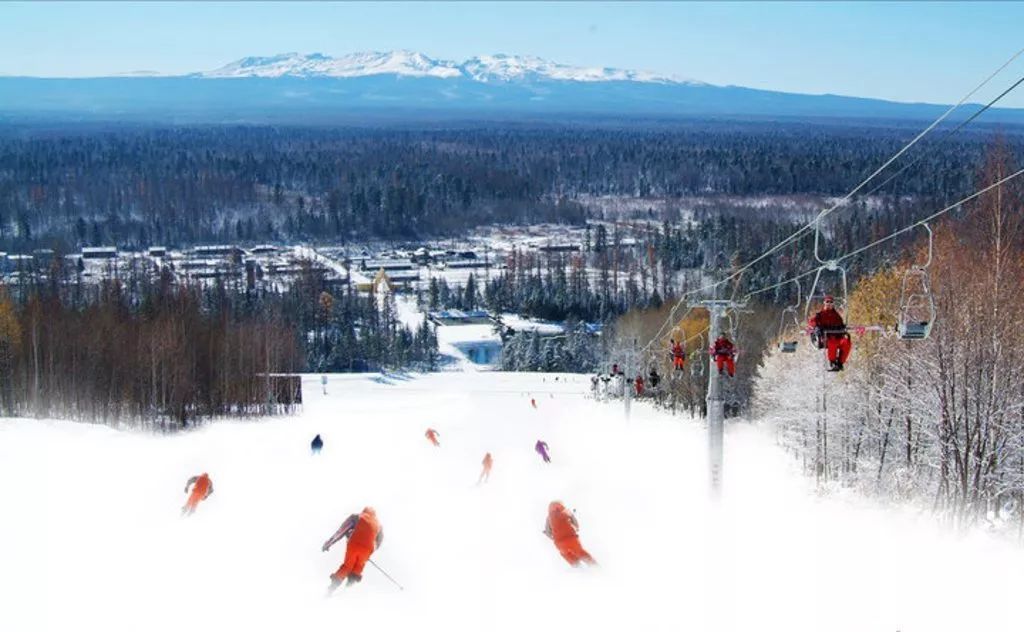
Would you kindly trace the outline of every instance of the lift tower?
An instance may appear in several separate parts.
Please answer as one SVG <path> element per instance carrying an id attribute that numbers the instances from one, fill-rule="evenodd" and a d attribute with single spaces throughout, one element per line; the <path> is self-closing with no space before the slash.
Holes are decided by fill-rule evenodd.
<path id="1" fill-rule="evenodd" d="M 707 410 L 709 456 L 711 489 L 713 497 L 717 498 L 721 495 L 723 466 L 723 448 L 724 402 L 722 395 L 721 378 L 714 364 L 714 355 L 709 353 L 709 370 L 708 389 L 706 398 Z M 700 303 L 709 311 L 709 340 L 712 345 L 721 333 L 721 320 L 729 309 L 742 309 L 745 305 L 731 300 L 705 300 Z"/>

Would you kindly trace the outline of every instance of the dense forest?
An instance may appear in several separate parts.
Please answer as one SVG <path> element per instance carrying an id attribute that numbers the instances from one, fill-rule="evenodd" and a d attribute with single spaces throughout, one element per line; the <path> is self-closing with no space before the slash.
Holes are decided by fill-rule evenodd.
<path id="1" fill-rule="evenodd" d="M 825 374 L 816 349 L 804 349 L 794 357 L 772 354 L 764 369 L 755 400 L 756 413 L 778 426 L 780 439 L 823 485 L 841 483 L 887 497 L 925 505 L 951 523 L 965 526 L 980 523 L 1024 531 L 1024 342 L 1017 319 L 1019 298 L 1024 288 L 1024 188 L 1017 180 L 978 198 L 957 215 L 936 225 L 933 262 L 928 269 L 936 313 L 930 338 L 910 341 L 875 335 L 855 337 L 849 369 L 838 375 Z M 903 281 L 910 264 L 927 260 L 927 244 L 919 244 L 894 265 L 882 267 L 863 278 L 851 294 L 847 322 L 895 326 L 900 311 Z M 1007 148 L 995 145 L 975 178 L 978 189 L 1017 170 Z"/>
<path id="2" fill-rule="evenodd" d="M 484 224 L 518 222 L 580 222 L 603 211 L 589 208 L 587 200 L 597 196 L 677 199 L 685 196 L 840 195 L 892 154 L 917 131 L 904 125 L 866 127 L 785 123 L 691 123 L 645 130 L 577 127 L 463 127 L 441 130 L 275 128 L 271 127 L 82 127 L 58 131 L 45 127 L 7 127 L 0 135 L 0 250 L 17 251 L 43 246 L 67 252 L 89 244 L 128 247 L 189 245 L 202 242 L 333 241 L 363 238 L 416 238 L 454 234 Z M 968 129 L 947 139 L 922 142 L 913 154 L 922 160 L 883 190 L 897 201 L 965 192 L 987 136 Z M 1020 148 L 1020 136 L 1010 129 L 1011 146 Z"/>
<path id="3" fill-rule="evenodd" d="M 360 295 L 350 287 L 338 288 L 329 285 L 312 265 L 286 293 L 257 292 L 219 282 L 212 285 L 176 283 L 168 270 L 135 265 L 123 275 L 96 283 L 84 282 L 77 270 L 56 260 L 46 276 L 22 277 L 17 284 L 0 288 L 0 414 L 67 417 L 100 421 L 109 424 L 171 429 L 194 426 L 216 416 L 273 414 L 287 411 L 302 400 L 297 378 L 280 375 L 303 371 L 345 371 L 417 366 L 429 370 L 437 363 L 436 338 L 426 322 L 414 331 L 398 324 L 390 296 Z"/>

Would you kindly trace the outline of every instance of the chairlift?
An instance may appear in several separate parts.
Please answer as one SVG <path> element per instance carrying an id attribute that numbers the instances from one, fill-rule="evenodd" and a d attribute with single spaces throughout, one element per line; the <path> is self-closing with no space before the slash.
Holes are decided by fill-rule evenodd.
<path id="1" fill-rule="evenodd" d="M 700 361 L 699 356 L 701 352 L 700 350 L 706 348 L 704 334 L 698 334 L 700 340 L 700 344 L 695 353 L 696 358 L 691 363 L 690 372 L 691 370 L 691 376 L 696 377 L 703 377 L 705 373 L 705 365 L 703 361 Z"/>
<path id="2" fill-rule="evenodd" d="M 795 331 L 800 331 L 801 325 L 797 311 L 802 301 L 802 296 L 801 287 L 798 280 L 795 279 L 791 281 L 797 286 L 797 296 L 795 304 L 787 306 L 782 310 L 777 338 L 779 340 L 778 347 L 779 351 L 783 353 L 796 353 L 798 345 L 798 338 L 786 339 L 784 336 L 790 326 L 793 326 Z"/>
<path id="3" fill-rule="evenodd" d="M 811 290 L 807 298 L 807 303 L 805 309 L 805 320 L 809 318 L 811 306 L 815 299 L 823 271 L 836 272 L 839 276 L 841 292 L 838 296 L 833 294 L 837 305 L 836 309 L 845 314 L 848 303 L 848 295 L 847 274 L 845 268 L 839 264 L 839 260 L 835 259 L 829 260 L 823 259 L 819 252 L 820 236 L 820 215 L 815 221 L 815 231 L 814 252 L 816 260 L 821 264 L 817 270 Z M 820 295 L 822 299 L 827 293 L 822 289 Z"/>
<path id="4" fill-rule="evenodd" d="M 929 337 L 936 315 L 934 296 L 931 290 L 928 269 L 932 261 L 933 245 L 933 234 L 929 224 L 922 224 L 928 234 L 928 252 L 926 261 L 921 265 L 911 265 L 904 275 L 901 287 L 900 310 L 897 327 L 897 336 L 903 340 L 922 340 Z"/>

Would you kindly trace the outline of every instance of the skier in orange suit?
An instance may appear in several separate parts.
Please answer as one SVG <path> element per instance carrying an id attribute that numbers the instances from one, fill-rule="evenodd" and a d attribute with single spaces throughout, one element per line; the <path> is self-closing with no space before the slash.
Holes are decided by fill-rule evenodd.
<path id="1" fill-rule="evenodd" d="M 547 536 L 552 539 L 560 554 L 571 566 L 578 566 L 582 561 L 592 565 L 596 565 L 596 561 L 591 556 L 582 546 L 579 540 L 578 533 L 579 525 L 574 515 L 560 501 L 554 501 L 549 504 L 548 516 L 544 531 Z"/>
<path id="2" fill-rule="evenodd" d="M 337 571 L 330 576 L 331 581 L 330 590 L 337 589 L 345 579 L 349 585 L 361 581 L 364 567 L 375 550 L 381 546 L 383 538 L 383 530 L 372 507 L 365 507 L 360 514 L 351 514 L 331 537 L 322 545 L 322 551 L 326 552 L 334 544 L 345 537 L 349 538 L 344 561 Z"/>
<path id="3" fill-rule="evenodd" d="M 190 486 L 192 490 L 185 504 L 182 508 L 182 515 L 191 515 L 196 509 L 200 501 L 204 500 L 213 493 L 213 487 L 212 482 L 208 474 L 204 472 L 200 475 L 191 477 L 186 484 L 185 493 L 189 493 Z"/>
<path id="4" fill-rule="evenodd" d="M 482 462 L 483 468 L 479 479 L 478 480 L 478 485 L 483 482 L 488 482 L 493 463 L 493 459 L 491 454 L 487 452 Z"/>
<path id="5" fill-rule="evenodd" d="M 425 434 L 426 438 L 436 447 L 440 447 L 439 440 L 438 442 L 439 433 L 435 430 L 429 427 Z"/>

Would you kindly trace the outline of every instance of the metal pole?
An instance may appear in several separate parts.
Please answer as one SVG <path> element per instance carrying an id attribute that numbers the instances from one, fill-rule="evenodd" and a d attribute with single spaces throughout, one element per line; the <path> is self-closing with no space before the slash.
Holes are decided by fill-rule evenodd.
<path id="1" fill-rule="evenodd" d="M 717 499 L 721 494 L 723 462 L 723 433 L 724 419 L 723 400 L 721 394 L 720 376 L 714 364 L 714 355 L 709 353 L 709 372 L 708 389 L 706 398 L 707 410 L 710 477 L 712 496 Z M 725 309 L 726 301 L 706 301 L 705 304 L 709 310 L 710 326 L 709 341 L 717 340 L 721 332 L 720 321 Z"/>
<path id="2" fill-rule="evenodd" d="M 400 584 L 378 565 L 370 559 L 367 559 L 368 562 L 380 572 L 389 580 L 396 586 L 400 589 L 404 591 L 404 588 Z"/>

